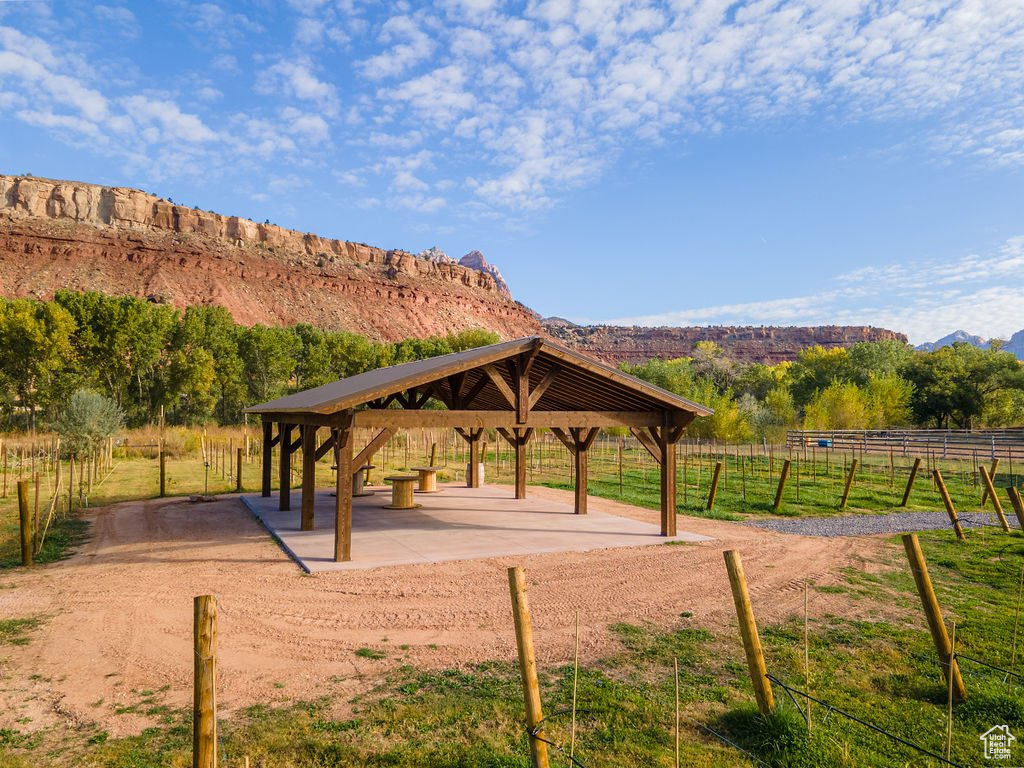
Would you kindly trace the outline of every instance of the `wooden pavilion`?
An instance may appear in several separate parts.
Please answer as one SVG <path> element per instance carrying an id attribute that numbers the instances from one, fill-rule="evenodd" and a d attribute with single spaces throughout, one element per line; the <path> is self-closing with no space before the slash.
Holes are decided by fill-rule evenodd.
<path id="1" fill-rule="evenodd" d="M 515 499 L 526 497 L 526 447 L 537 428 L 550 428 L 575 459 L 575 513 L 587 514 L 587 452 L 601 427 L 627 427 L 661 466 L 661 535 L 676 536 L 676 444 L 688 424 L 697 416 L 710 415 L 713 411 L 540 337 L 527 337 L 457 353 L 376 369 L 246 409 L 261 416 L 263 429 L 262 496 L 271 496 L 272 448 L 279 445 L 279 509 L 290 510 L 292 453 L 302 449 L 301 528 L 313 530 L 316 462 L 333 449 L 337 468 L 335 561 L 351 560 L 352 512 L 352 476 L 400 429 L 415 427 L 453 428 L 469 444 L 469 486 L 479 487 L 479 447 L 485 428 L 495 428 L 515 450 Z M 366 446 L 353 456 L 353 428 L 368 427 L 379 430 Z M 446 409 L 423 409 L 431 398 L 443 404 Z M 321 443 L 318 436 L 323 427 L 330 431 Z"/>

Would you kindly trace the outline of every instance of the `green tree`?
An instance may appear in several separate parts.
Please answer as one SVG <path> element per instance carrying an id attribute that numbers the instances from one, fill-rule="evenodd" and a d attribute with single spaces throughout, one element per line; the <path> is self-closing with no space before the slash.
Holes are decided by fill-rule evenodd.
<path id="1" fill-rule="evenodd" d="M 816 429 L 860 430 L 867 428 L 868 418 L 868 405 L 866 396 L 862 389 L 852 382 L 836 380 L 815 395 L 804 411 L 805 429 Z"/>
<path id="2" fill-rule="evenodd" d="M 910 425 L 911 420 L 911 401 L 913 394 L 913 384 L 895 373 L 872 374 L 862 388 L 865 398 L 867 421 L 867 427 L 871 429 L 883 429 Z"/>
<path id="3" fill-rule="evenodd" d="M 873 342 L 860 342 L 849 347 L 848 352 L 851 378 L 860 385 L 867 384 L 872 376 L 896 375 L 907 365 L 914 355 L 914 349 L 908 344 L 894 340 L 884 340 Z"/>
<path id="4" fill-rule="evenodd" d="M 981 350 L 969 344 L 959 342 L 929 353 L 919 353 L 904 367 L 903 376 L 915 387 L 910 405 L 914 417 L 920 424 L 931 424 L 938 428 L 957 427 L 967 429 L 974 428 L 987 407 L 1002 392 L 1024 386 L 1024 374 L 1020 363 L 1012 354 L 999 350 Z"/>
<path id="5" fill-rule="evenodd" d="M 98 450 L 107 439 L 111 437 L 124 426 L 124 413 L 114 401 L 98 393 L 86 390 L 79 390 L 74 392 L 53 425 L 72 456 L 85 456 Z"/>
<path id="6" fill-rule="evenodd" d="M 71 315 L 58 305 L 31 299 L 16 299 L 9 301 L 0 301 L 0 369 L 14 396 L 6 399 L 12 406 L 15 402 L 27 415 L 27 428 L 35 429 L 37 408 L 52 405 L 60 394 L 60 380 L 73 358 L 72 335 L 75 329 L 75 322 Z"/>
<path id="7" fill-rule="evenodd" d="M 466 330 L 448 334 L 445 340 L 452 351 L 457 352 L 498 343 L 501 339 L 497 333 L 481 328 L 471 328 Z"/>
<path id="8" fill-rule="evenodd" d="M 297 336 L 287 329 L 257 325 L 244 329 L 239 336 L 239 354 L 244 366 L 244 376 L 252 402 L 257 403 L 267 401 L 283 394 L 288 388 L 289 382 L 297 364 L 297 360 L 301 347 L 301 342 Z"/>
<path id="9" fill-rule="evenodd" d="M 212 307 L 187 307 L 173 343 L 174 350 L 180 350 L 187 354 L 200 349 L 205 350 L 213 360 L 214 379 L 211 386 L 217 400 L 212 409 L 221 423 L 235 423 L 241 419 L 241 413 L 248 397 L 243 363 L 239 353 L 239 335 L 241 330 L 225 308 L 217 306 Z"/>
<path id="10" fill-rule="evenodd" d="M 791 371 L 793 381 L 792 388 L 794 399 L 798 407 L 806 406 L 818 394 L 835 382 L 847 382 L 854 378 L 848 350 L 840 347 L 825 349 L 819 345 L 802 351 L 793 365 Z"/>
<path id="11" fill-rule="evenodd" d="M 58 290 L 54 300 L 75 318 L 76 330 L 73 343 L 79 353 L 86 380 L 100 386 L 123 408 L 130 424 L 140 424 L 149 421 L 155 408 L 152 386 L 159 377 L 161 367 L 168 365 L 169 340 L 178 326 L 179 312 L 171 306 L 154 304 L 131 296 L 107 296 L 96 292 L 80 293 Z"/>

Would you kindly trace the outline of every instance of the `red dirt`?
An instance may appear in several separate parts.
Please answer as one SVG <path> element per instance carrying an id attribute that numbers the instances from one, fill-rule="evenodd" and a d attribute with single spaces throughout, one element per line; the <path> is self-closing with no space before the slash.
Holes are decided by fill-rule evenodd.
<path id="1" fill-rule="evenodd" d="M 678 627 L 681 611 L 693 612 L 686 622 L 715 631 L 733 627 L 735 619 L 721 551 L 733 548 L 741 551 L 758 619 L 771 622 L 802 611 L 804 579 L 823 585 L 841 582 L 840 568 L 878 570 L 888 545 L 879 539 L 829 539 L 786 536 L 730 523 L 681 517 L 679 528 L 716 537 L 704 544 L 615 549 L 384 568 L 305 576 L 276 546 L 235 497 L 210 504 L 194 505 L 180 499 L 129 503 L 93 512 L 93 539 L 68 561 L 27 572 L 8 572 L 0 583 L 0 615 L 5 617 L 46 616 L 28 645 L 0 648 L 0 725 L 21 731 L 61 724 L 95 723 L 115 736 L 135 732 L 153 722 L 143 714 L 115 714 L 114 709 L 137 703 L 146 692 L 168 687 L 159 700 L 171 706 L 189 706 L 192 687 L 192 597 L 204 593 L 216 593 L 219 607 L 219 705 L 222 712 L 260 702 L 269 704 L 336 693 L 343 703 L 401 662 L 432 669 L 516 657 L 505 568 L 520 564 L 526 569 L 540 665 L 553 666 L 572 661 L 575 610 L 580 612 L 583 660 L 600 659 L 619 648 L 607 627 L 617 621 Z M 813 614 L 861 615 L 892 610 L 812 591 Z M 654 523 L 658 514 L 595 498 L 592 507 Z M 354 654 L 362 646 L 384 651 L 385 660 L 365 659 Z M 567 492 L 531 487 L 531 493 L 566 500 Z"/>

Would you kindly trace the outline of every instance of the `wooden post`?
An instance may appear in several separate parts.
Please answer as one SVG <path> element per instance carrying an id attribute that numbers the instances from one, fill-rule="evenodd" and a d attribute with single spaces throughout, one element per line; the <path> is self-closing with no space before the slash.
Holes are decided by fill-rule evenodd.
<path id="1" fill-rule="evenodd" d="M 575 482 L 574 487 L 574 505 L 576 515 L 587 515 L 588 489 L 588 465 L 588 449 L 582 445 L 578 435 L 574 433 L 574 437 L 576 441 L 576 449 L 574 453 Z"/>
<path id="2" fill-rule="evenodd" d="M 335 537 L 334 558 L 336 562 L 347 562 L 351 560 L 352 521 L 353 463 L 352 450 L 353 430 L 350 426 L 336 430 L 334 441 L 335 446 L 336 484 Z"/>
<path id="3" fill-rule="evenodd" d="M 1000 460 L 997 458 L 992 458 L 991 467 L 988 471 L 988 475 L 993 482 L 994 481 Z M 986 484 L 983 488 L 983 490 L 980 504 L 983 508 L 989 496 L 995 496 L 994 492 L 987 486 L 991 484 Z M 983 465 L 978 465 L 978 469 L 982 472 L 984 477 L 985 469 Z"/>
<path id="4" fill-rule="evenodd" d="M 901 507 L 907 507 L 913 484 L 921 464 L 921 457 L 916 457 L 913 464 L 902 500 L 900 504 Z"/>
<path id="5" fill-rule="evenodd" d="M 428 466 L 435 466 L 436 464 L 437 445 L 435 441 L 431 446 L 430 457 Z"/>
<path id="6" fill-rule="evenodd" d="M 1018 519 L 1018 523 L 1024 532 L 1024 503 L 1016 487 L 1011 486 L 1007 490 L 1012 506 Z"/>
<path id="7" fill-rule="evenodd" d="M 933 478 L 943 500 L 947 512 L 959 540 L 965 540 L 965 536 L 961 525 L 949 494 L 942 477 L 940 470 L 936 467 L 933 471 Z"/>
<path id="8" fill-rule="evenodd" d="M 28 480 L 18 480 L 17 485 L 18 502 L 20 523 L 20 537 L 22 566 L 28 567 L 33 565 L 33 554 L 32 543 L 33 537 L 28 488 Z"/>
<path id="9" fill-rule="evenodd" d="M 784 490 L 791 466 L 791 461 L 787 458 L 784 462 L 779 481 L 773 506 L 773 510 L 777 512 L 780 509 L 783 497 Z"/>
<path id="10" fill-rule="evenodd" d="M 1009 532 L 1009 526 L 1001 505 L 993 485 L 992 479 L 985 467 L 981 464 L 979 471 L 981 475 L 987 492 L 991 500 L 1002 527 L 1005 532 Z M 994 460 L 994 465 L 999 460 Z"/>
<path id="11" fill-rule="evenodd" d="M 212 594 L 194 597 L 194 706 L 193 729 L 193 768 L 217 768 L 216 684 L 216 657 L 217 621 L 216 598 Z"/>
<path id="12" fill-rule="evenodd" d="M 509 567 L 508 572 L 509 582 L 526 715 L 526 724 L 530 738 L 531 760 L 532 768 L 549 768 L 546 742 L 542 741 L 543 735 L 539 728 L 543 718 L 541 704 L 536 659 L 533 646 L 532 627 L 523 571 L 521 567 Z"/>
<path id="13" fill-rule="evenodd" d="M 707 511 L 712 511 L 714 506 L 719 481 L 723 465 L 722 462 L 717 462 L 715 468 L 711 483 L 708 500 L 706 507 Z"/>
<path id="14" fill-rule="evenodd" d="M 750 675 L 758 707 L 762 715 L 769 715 L 774 709 L 774 700 L 770 683 L 767 678 L 767 672 L 756 624 L 751 605 L 741 559 L 739 553 L 733 550 L 727 550 L 724 555 Z"/>
<path id="15" fill-rule="evenodd" d="M 943 620 L 940 608 L 931 583 L 923 553 L 916 534 L 904 534 L 902 538 L 929 627 L 945 678 L 953 687 L 953 694 L 956 701 L 963 701 L 967 694 L 957 663 L 951 652 L 951 644 Z"/>
<path id="16" fill-rule="evenodd" d="M 316 468 L 317 428 L 307 424 L 300 427 L 301 432 L 303 459 L 303 469 L 301 493 L 301 531 L 314 531 L 315 497 L 315 472 Z"/>
<path id="17" fill-rule="evenodd" d="M 661 427 L 660 431 L 661 437 L 659 441 L 661 450 L 663 454 L 660 469 L 661 535 L 669 537 L 677 536 L 677 458 L 676 441 L 669 436 L 667 427 Z"/>
<path id="18" fill-rule="evenodd" d="M 34 499 L 33 522 L 32 552 L 37 553 L 39 544 L 38 539 L 40 530 L 40 510 L 41 478 L 39 472 L 34 474 Z"/>
<path id="19" fill-rule="evenodd" d="M 159 463 L 159 495 L 162 499 L 166 494 L 166 472 L 165 453 L 162 447 L 159 451 L 158 459 Z"/>
<path id="20" fill-rule="evenodd" d="M 278 439 L 279 445 L 279 511 L 290 511 L 291 467 L 291 436 L 293 425 L 280 423 L 278 429 L 279 435 Z"/>
<path id="21" fill-rule="evenodd" d="M 266 498 L 271 496 L 272 472 L 273 422 L 265 421 L 262 423 L 263 441 L 262 439 L 261 461 L 261 496 Z"/>
<path id="22" fill-rule="evenodd" d="M 483 430 L 470 430 L 468 439 L 469 445 L 469 488 L 480 488 L 480 440 Z"/>
<path id="23" fill-rule="evenodd" d="M 237 447 L 236 468 L 236 492 L 242 492 L 242 466 L 244 449 L 241 447 Z"/>
<path id="24" fill-rule="evenodd" d="M 849 495 L 856 471 L 858 463 L 857 458 L 851 458 L 851 462 L 844 489 L 840 504 L 840 511 L 845 511 L 848 501 Z"/>

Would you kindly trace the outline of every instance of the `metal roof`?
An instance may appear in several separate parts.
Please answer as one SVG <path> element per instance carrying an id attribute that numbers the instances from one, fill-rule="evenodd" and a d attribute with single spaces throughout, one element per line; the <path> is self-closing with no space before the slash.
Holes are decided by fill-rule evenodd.
<path id="1" fill-rule="evenodd" d="M 704 416 L 714 413 L 711 409 L 676 395 L 542 337 L 531 336 L 459 352 L 373 370 L 247 408 L 248 413 L 333 414 L 405 391 L 431 392 L 450 400 L 451 384 L 448 377 L 465 374 L 464 391 L 471 391 L 483 378 L 487 379 L 467 410 L 509 410 L 507 400 L 483 367 L 491 364 L 514 391 L 515 387 L 511 372 L 502 363 L 526 353 L 536 352 L 529 376 L 531 392 L 556 365 L 559 371 L 531 411 L 641 411 L 680 410 Z"/>

